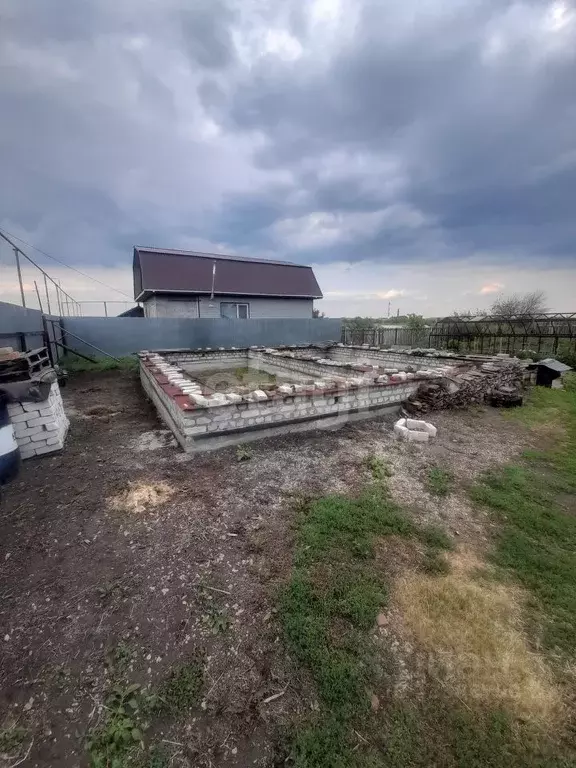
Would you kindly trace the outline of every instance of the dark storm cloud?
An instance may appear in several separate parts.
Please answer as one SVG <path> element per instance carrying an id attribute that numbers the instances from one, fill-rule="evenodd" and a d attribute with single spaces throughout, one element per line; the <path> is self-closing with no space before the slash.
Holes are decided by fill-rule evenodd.
<path id="1" fill-rule="evenodd" d="M 376 259 L 390 262 L 458 258 L 480 251 L 514 259 L 531 257 L 576 261 L 576 21 L 570 3 L 471 1 L 428 4 L 340 0 L 272 2 L 91 0 L 74 4 L 11 1 L 0 31 L 0 88 L 4 106 L 0 145 L 5 183 L 0 190 L 1 224 L 20 227 L 45 248 L 66 249 L 67 258 L 111 264 L 130 240 L 175 246 L 211 244 L 317 261 Z M 72 237 L 97 231 L 94 246 L 75 247 Z"/>

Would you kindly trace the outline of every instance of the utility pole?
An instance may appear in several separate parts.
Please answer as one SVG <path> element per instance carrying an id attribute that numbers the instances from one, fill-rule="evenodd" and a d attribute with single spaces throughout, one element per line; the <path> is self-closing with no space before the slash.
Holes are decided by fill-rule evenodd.
<path id="1" fill-rule="evenodd" d="M 44 282 L 46 297 L 47 304 L 48 314 L 51 315 L 51 309 L 50 300 L 47 281 L 46 273 L 43 273 Z"/>
<path id="2" fill-rule="evenodd" d="M 37 296 L 39 304 L 40 311 L 44 314 L 44 312 L 40 296 L 40 294 L 36 280 L 34 280 L 34 283 Z"/>
<path id="3" fill-rule="evenodd" d="M 59 316 L 63 315 L 61 298 L 60 295 L 60 289 L 57 283 L 55 283 L 56 288 L 57 304 L 58 306 Z"/>
<path id="4" fill-rule="evenodd" d="M 14 251 L 16 263 L 19 284 L 21 295 L 22 307 L 26 308 L 25 296 L 24 292 L 22 279 L 20 262 L 19 255 L 19 249 L 16 247 L 14 247 Z"/>

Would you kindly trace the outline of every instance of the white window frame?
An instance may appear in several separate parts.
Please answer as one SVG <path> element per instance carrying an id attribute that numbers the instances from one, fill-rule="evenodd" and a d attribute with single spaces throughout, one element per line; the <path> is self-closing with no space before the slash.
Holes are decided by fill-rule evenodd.
<path id="1" fill-rule="evenodd" d="M 236 309 L 236 319 L 246 319 L 250 319 L 250 304 L 246 302 L 220 302 L 220 317 L 226 317 L 222 313 L 222 304 L 234 305 Z M 246 307 L 246 318 L 241 318 L 239 312 L 239 307 Z"/>

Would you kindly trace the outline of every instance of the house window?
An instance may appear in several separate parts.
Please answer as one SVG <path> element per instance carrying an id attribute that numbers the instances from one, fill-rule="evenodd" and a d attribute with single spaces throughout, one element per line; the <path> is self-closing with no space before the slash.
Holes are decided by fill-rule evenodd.
<path id="1" fill-rule="evenodd" d="M 220 305 L 220 311 L 221 317 L 231 319 L 249 319 L 249 304 L 243 303 L 221 302 Z"/>

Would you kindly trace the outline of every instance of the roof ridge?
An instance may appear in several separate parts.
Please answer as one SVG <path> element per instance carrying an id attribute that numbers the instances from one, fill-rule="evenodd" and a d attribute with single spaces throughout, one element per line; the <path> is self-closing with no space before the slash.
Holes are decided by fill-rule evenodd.
<path id="1" fill-rule="evenodd" d="M 301 264 L 282 260 L 272 259 L 267 259 L 263 257 L 253 257 L 231 254 L 217 253 L 179 249 L 173 249 L 143 246 L 134 246 L 135 251 L 170 255 L 194 257 L 235 261 L 244 261 L 254 263 L 274 264 L 311 269 L 310 265 Z"/>

